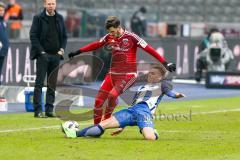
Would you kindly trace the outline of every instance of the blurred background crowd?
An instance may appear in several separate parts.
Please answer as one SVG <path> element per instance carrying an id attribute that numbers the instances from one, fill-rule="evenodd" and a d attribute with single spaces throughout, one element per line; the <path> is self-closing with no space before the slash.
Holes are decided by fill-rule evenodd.
<path id="1" fill-rule="evenodd" d="M 150 37 L 164 37 L 168 36 L 185 37 L 197 37 L 207 35 L 211 27 L 215 27 L 226 37 L 240 37 L 240 32 L 239 25 L 240 19 L 239 15 L 240 11 L 239 5 L 240 1 L 236 0 L 217 0 L 219 1 L 211 0 L 66 0 L 57 0 L 58 10 L 64 17 L 69 37 L 78 38 L 95 37 L 99 37 L 105 34 L 104 25 L 103 26 L 105 20 L 108 15 L 118 15 L 126 28 L 130 30 L 139 30 L 140 35 Z M 5 20 L 9 24 L 8 28 L 15 31 L 8 34 L 12 34 L 9 39 L 28 39 L 29 35 L 29 31 L 33 15 L 39 12 L 43 8 L 42 1 L 36 0 L 2 0 L 8 5 Z M 18 23 L 20 20 L 21 24 Z"/>
<path id="2" fill-rule="evenodd" d="M 67 30 L 68 42 L 66 53 L 75 50 L 94 39 L 98 39 L 106 34 L 104 25 L 106 18 L 110 15 L 118 16 L 121 21 L 121 25 L 128 30 L 134 32 L 145 39 L 149 43 L 162 55 L 177 65 L 176 78 L 190 78 L 200 82 L 204 75 L 205 71 L 211 71 L 226 72 L 224 71 L 237 72 L 240 70 L 240 43 L 239 45 L 240 30 L 239 26 L 240 22 L 240 16 L 239 0 L 162 0 L 57 0 L 57 10 L 64 18 L 64 22 Z M 2 80 L 7 84 L 13 83 L 18 84 L 20 80 L 9 79 L 8 76 L 12 76 L 12 68 L 19 68 L 19 72 L 30 75 L 34 74 L 27 59 L 29 46 L 29 33 L 34 15 L 41 12 L 43 8 L 43 0 L 1 0 L 6 5 L 3 19 L 6 25 L 6 29 L 10 43 L 10 48 L 7 54 L 6 67 L 3 66 Z M 102 49 L 92 53 L 102 59 L 105 64 L 102 72 L 106 73 L 109 67 L 109 63 L 111 60 L 111 55 L 106 50 Z M 138 56 L 138 62 L 152 62 L 152 58 L 140 53 Z M 19 51 L 21 55 L 20 60 L 18 56 Z M 104 77 L 103 73 L 98 77 Z M 19 64 L 14 62 L 19 60 Z"/>

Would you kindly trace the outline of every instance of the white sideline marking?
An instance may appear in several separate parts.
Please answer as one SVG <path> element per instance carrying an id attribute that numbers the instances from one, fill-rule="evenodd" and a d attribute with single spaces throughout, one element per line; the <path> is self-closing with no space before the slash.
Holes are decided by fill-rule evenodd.
<path id="1" fill-rule="evenodd" d="M 213 111 L 205 112 L 200 112 L 192 113 L 192 115 L 199 115 L 204 114 L 202 115 L 206 114 L 210 114 L 221 113 L 232 112 L 236 112 L 240 111 L 240 108 L 236 109 L 222 110 Z"/>
<path id="2" fill-rule="evenodd" d="M 0 130 L 0 133 L 5 133 L 14 132 L 31 131 L 45 129 L 56 129 L 61 127 L 58 125 L 54 125 L 56 126 L 48 126 L 44 127 L 32 128 L 19 129 L 7 130 Z"/>
<path id="3" fill-rule="evenodd" d="M 193 133 L 208 134 L 227 134 L 229 133 L 233 134 L 237 134 L 238 136 L 239 132 L 233 131 L 208 131 L 194 130 L 160 130 L 157 132 L 162 133 Z"/>
<path id="4" fill-rule="evenodd" d="M 47 126 L 43 127 L 29 128 L 20 129 L 4 130 L 0 130 L 0 133 L 4 133 L 17 132 L 32 131 L 44 129 L 60 129 L 60 125 L 56 125 L 52 126 Z M 224 110 L 214 111 L 206 112 L 202 112 L 192 113 L 192 115 L 199 115 L 203 114 L 204 115 L 209 114 L 222 113 L 240 111 L 240 107 L 239 109 L 234 109 Z M 160 132 L 167 132 L 171 133 L 180 132 L 188 132 L 188 131 L 168 130 L 164 130 Z M 93 123 L 83 123 L 80 125 L 90 125 Z M 207 130 L 206 132 L 208 132 Z"/>
<path id="5" fill-rule="evenodd" d="M 187 84 L 200 84 L 205 85 L 205 80 L 199 81 L 201 82 L 196 82 L 196 80 L 180 79 L 173 79 L 172 82 L 174 83 Z"/>
<path id="6" fill-rule="evenodd" d="M 47 126 L 43 127 L 29 128 L 19 129 L 5 130 L 0 130 L 0 133 L 4 133 L 17 132 L 32 131 L 44 129 L 60 129 L 61 128 L 60 125 L 55 125 L 53 126 Z M 83 125 L 89 125 L 92 123 L 82 123 L 84 124 L 80 124 Z"/>
<path id="7" fill-rule="evenodd" d="M 58 125 L 54 125 L 56 126 L 48 126 L 44 127 L 32 128 L 21 129 L 5 130 L 1 130 L 0 133 L 5 133 L 18 132 L 33 131 L 44 129 L 60 129 L 60 126 Z M 194 131 L 178 130 L 162 130 L 158 132 L 173 133 L 187 133 L 194 132 Z M 212 131 L 198 131 L 197 132 L 209 133 Z M 133 130 L 130 128 L 128 128 L 128 130 Z M 86 125 L 88 124 L 83 124 Z M 89 124 L 90 126 L 90 123 Z"/>

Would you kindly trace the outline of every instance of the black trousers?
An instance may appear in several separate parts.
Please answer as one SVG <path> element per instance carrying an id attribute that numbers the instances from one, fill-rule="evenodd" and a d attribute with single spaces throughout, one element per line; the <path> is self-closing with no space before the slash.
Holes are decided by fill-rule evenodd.
<path id="1" fill-rule="evenodd" d="M 43 112 L 42 111 L 41 103 L 42 89 L 44 85 L 44 81 L 47 74 L 47 89 L 46 96 L 45 111 L 46 113 L 50 113 L 53 112 L 54 107 L 53 104 L 55 100 L 55 93 L 57 81 L 58 71 L 58 69 L 60 61 L 60 55 L 56 55 L 45 54 L 41 55 L 37 58 L 36 67 L 37 71 L 36 72 L 36 78 L 34 92 L 34 99 L 33 97 L 34 109 L 35 113 Z"/>
<path id="2" fill-rule="evenodd" d="M 2 82 L 1 81 L 1 77 L 3 64 L 4 62 L 5 56 L 0 56 L 0 86 Z"/>
<path id="3" fill-rule="evenodd" d="M 206 58 L 200 58 L 198 59 L 197 60 L 197 71 L 203 72 L 202 71 L 202 70 L 207 69 L 207 62 Z"/>

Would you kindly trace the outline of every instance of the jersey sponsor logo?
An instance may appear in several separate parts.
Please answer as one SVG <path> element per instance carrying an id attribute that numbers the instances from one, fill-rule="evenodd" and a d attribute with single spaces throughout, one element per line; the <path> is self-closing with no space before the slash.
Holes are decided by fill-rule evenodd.
<path id="1" fill-rule="evenodd" d="M 223 76 L 216 76 L 218 75 L 210 77 L 210 82 L 213 84 L 224 84 L 225 77 Z"/>
<path id="2" fill-rule="evenodd" d="M 240 85 L 240 77 L 238 76 L 226 76 L 225 83 L 225 84 L 230 85 Z"/>
<path id="3" fill-rule="evenodd" d="M 131 50 L 132 44 L 131 40 L 130 40 L 126 38 L 125 37 L 122 41 L 118 42 L 114 40 L 110 40 L 107 46 L 108 49 L 111 49 L 115 51 L 122 52 L 128 52 L 129 50 L 130 48 Z"/>

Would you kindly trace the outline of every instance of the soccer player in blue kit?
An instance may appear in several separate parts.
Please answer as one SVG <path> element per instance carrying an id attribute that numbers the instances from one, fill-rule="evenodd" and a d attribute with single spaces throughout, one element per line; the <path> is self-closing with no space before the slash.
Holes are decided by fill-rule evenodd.
<path id="1" fill-rule="evenodd" d="M 164 80 L 166 73 L 165 68 L 159 65 L 154 65 L 150 70 L 147 77 L 147 84 L 140 86 L 136 93 L 134 98 L 133 103 L 128 109 L 124 109 L 114 113 L 112 117 L 101 122 L 97 125 L 91 126 L 78 131 L 71 129 L 67 127 L 62 124 L 62 129 L 66 136 L 71 138 L 82 137 L 99 137 L 103 134 L 106 129 L 119 128 L 118 130 L 112 133 L 112 135 L 116 135 L 122 132 L 126 126 L 138 126 L 143 136 L 146 140 L 158 140 L 158 134 L 154 128 L 153 119 L 153 115 L 159 104 L 163 96 L 166 95 L 173 98 L 181 98 L 186 96 L 181 93 L 176 92 L 172 90 L 172 85 L 168 82 Z"/>

